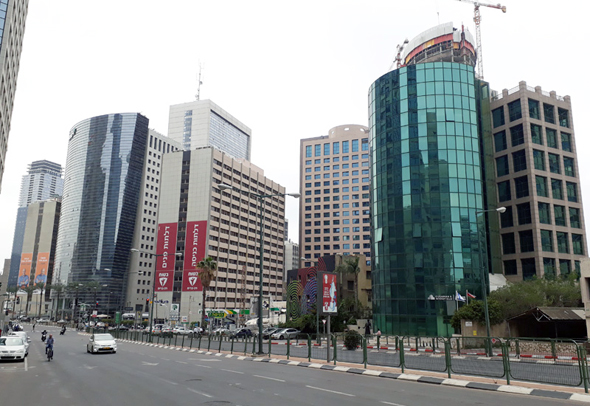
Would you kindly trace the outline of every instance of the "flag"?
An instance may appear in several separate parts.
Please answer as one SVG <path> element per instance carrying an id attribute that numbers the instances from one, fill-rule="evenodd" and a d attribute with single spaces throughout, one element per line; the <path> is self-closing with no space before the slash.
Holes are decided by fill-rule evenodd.
<path id="1" fill-rule="evenodd" d="M 461 296 L 459 292 L 457 290 L 456 293 L 456 299 L 454 300 L 459 301 L 463 301 L 463 302 L 465 301 L 465 297 Z"/>
<path id="2" fill-rule="evenodd" d="M 476 296 L 467 291 L 466 294 L 467 297 L 473 299 L 477 298 L 476 297 Z"/>

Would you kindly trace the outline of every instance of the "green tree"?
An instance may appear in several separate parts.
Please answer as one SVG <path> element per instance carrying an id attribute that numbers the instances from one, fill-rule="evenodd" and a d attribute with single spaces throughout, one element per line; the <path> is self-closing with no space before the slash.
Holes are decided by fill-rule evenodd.
<path id="1" fill-rule="evenodd" d="M 25 316 L 28 316 L 28 311 L 30 300 L 31 302 L 33 292 L 37 289 L 37 287 L 32 285 L 28 285 L 30 286 L 22 287 L 21 286 L 21 290 L 25 292 L 27 295 L 26 305 L 25 312 Z"/>
<path id="2" fill-rule="evenodd" d="M 197 264 L 197 268 L 200 269 L 199 275 L 203 289 L 202 311 L 201 326 L 203 329 L 205 324 L 206 296 L 207 291 L 210 287 L 211 283 L 216 277 L 217 266 L 217 262 L 210 257 L 206 257 Z M 214 298 L 213 298 L 215 303 L 215 296 Z"/>
<path id="3" fill-rule="evenodd" d="M 468 320 L 475 321 L 481 324 L 485 324 L 485 313 L 483 301 L 477 300 L 472 300 L 469 304 L 461 307 L 455 313 L 451 319 L 451 324 L 453 328 L 460 329 L 461 324 L 461 320 Z M 489 296 L 488 301 L 488 309 L 490 321 L 490 325 L 500 324 L 504 319 L 501 306 L 499 302 Z"/>
<path id="4" fill-rule="evenodd" d="M 354 296 L 355 310 L 359 309 L 358 304 L 358 275 L 361 270 L 359 264 L 360 258 L 357 256 L 348 256 L 344 258 L 343 262 L 336 267 L 335 272 L 339 273 L 344 276 L 345 275 L 354 275 Z"/>

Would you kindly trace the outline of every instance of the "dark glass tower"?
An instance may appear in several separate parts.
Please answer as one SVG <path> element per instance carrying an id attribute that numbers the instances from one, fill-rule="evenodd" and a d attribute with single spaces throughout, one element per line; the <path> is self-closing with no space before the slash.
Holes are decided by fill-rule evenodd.
<path id="1" fill-rule="evenodd" d="M 126 276 L 140 196 L 140 192 L 148 132 L 148 118 L 136 113 L 101 115 L 79 122 L 70 131 L 61 217 L 57 244 L 53 283 L 83 283 L 94 281 L 107 286 L 97 292 L 97 301 L 105 302 L 110 294 L 109 302 L 119 308 L 124 298 Z M 93 303 L 94 293 L 80 291 L 79 298 L 80 303 Z"/>
<path id="2" fill-rule="evenodd" d="M 369 117 L 372 178 L 371 186 L 372 248 L 373 267 L 372 276 L 374 326 L 386 334 L 422 336 L 448 336 L 455 333 L 449 323 L 456 308 L 456 291 L 464 296 L 467 290 L 481 298 L 482 277 L 486 278 L 487 244 L 488 227 L 482 211 L 486 209 L 487 193 L 481 139 L 489 124 L 481 122 L 482 108 L 486 109 L 484 116 L 489 116 L 489 105 L 479 101 L 487 98 L 487 84 L 476 80 L 472 58 L 465 58 L 463 54 L 470 51 L 464 34 L 458 35 L 453 29 L 446 40 L 429 50 L 420 44 L 410 50 L 404 66 L 385 74 L 374 82 L 369 91 Z M 443 27 L 432 36 L 440 40 L 442 33 Z M 453 41 L 464 48 L 452 47 Z"/>

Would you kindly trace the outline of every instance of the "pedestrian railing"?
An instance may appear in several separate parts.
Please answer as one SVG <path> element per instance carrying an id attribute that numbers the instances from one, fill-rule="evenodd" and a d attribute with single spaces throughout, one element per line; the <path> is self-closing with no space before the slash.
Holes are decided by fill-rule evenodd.
<path id="1" fill-rule="evenodd" d="M 582 386 L 588 394 L 589 374 L 586 344 L 568 340 L 521 338 L 504 339 L 496 337 L 457 337 L 363 336 L 358 348 L 348 349 L 344 346 L 344 337 L 341 333 L 321 336 L 303 334 L 285 340 L 263 339 L 262 347 L 264 354 L 258 354 L 258 336 L 239 338 L 223 336 L 192 334 L 186 335 L 151 335 L 151 344 L 169 346 L 212 352 L 224 352 L 243 355 L 283 356 L 290 359 L 320 360 L 336 364 L 340 362 L 366 365 L 375 365 L 401 368 L 402 372 L 409 370 L 421 370 L 445 373 L 450 379 L 453 374 L 472 375 L 504 379 L 508 385 L 512 379 L 559 385 Z M 111 333 L 117 338 L 142 342 L 150 342 L 150 335 L 139 331 L 115 331 Z"/>

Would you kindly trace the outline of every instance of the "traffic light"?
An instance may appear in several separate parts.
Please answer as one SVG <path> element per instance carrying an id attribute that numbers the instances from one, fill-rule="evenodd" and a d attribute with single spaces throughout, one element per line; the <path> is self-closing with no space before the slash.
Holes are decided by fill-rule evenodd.
<path id="1" fill-rule="evenodd" d="M 146 305 L 149 305 L 150 301 L 150 299 L 148 298 L 146 298 Z"/>
<path id="2" fill-rule="evenodd" d="M 98 300 L 97 302 L 96 300 L 96 308 L 98 308 L 99 304 Z"/>

